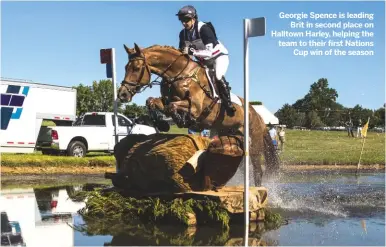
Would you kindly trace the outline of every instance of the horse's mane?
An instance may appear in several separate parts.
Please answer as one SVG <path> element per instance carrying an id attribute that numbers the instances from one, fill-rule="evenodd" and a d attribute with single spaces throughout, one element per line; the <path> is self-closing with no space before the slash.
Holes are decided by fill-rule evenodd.
<path id="1" fill-rule="evenodd" d="M 144 49 L 147 49 L 145 50 L 149 49 L 153 50 L 154 49 L 166 49 L 171 50 L 177 54 L 181 54 L 181 51 L 173 46 L 163 45 L 159 45 L 155 44 L 157 45 L 153 45 Z"/>
<path id="2" fill-rule="evenodd" d="M 172 51 L 170 52 L 174 53 L 174 55 L 178 56 L 182 54 L 182 53 L 183 52 L 178 49 L 172 46 L 164 45 L 159 45 L 155 44 L 157 45 L 153 45 L 143 49 L 146 50 L 156 50 L 158 49 Z M 191 60 L 196 63 L 198 62 L 190 58 L 189 59 Z M 201 64 L 200 66 L 202 66 Z"/>

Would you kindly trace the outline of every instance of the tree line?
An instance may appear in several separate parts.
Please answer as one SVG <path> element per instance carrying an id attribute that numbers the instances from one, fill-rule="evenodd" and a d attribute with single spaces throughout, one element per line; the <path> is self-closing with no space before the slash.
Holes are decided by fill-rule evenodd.
<path id="1" fill-rule="evenodd" d="M 91 86 L 80 84 L 77 86 L 72 87 L 77 90 L 77 117 L 87 112 L 113 112 L 113 102 L 114 88 L 111 80 L 100 80 L 98 81 L 93 81 Z M 141 106 L 134 103 L 130 104 L 123 104 L 119 102 L 118 105 L 118 112 L 122 114 L 131 118 L 140 117 L 147 115 L 147 110 L 145 106 Z M 118 88 L 115 89 L 118 90 Z"/>
<path id="2" fill-rule="evenodd" d="M 370 128 L 377 126 L 385 126 L 385 105 L 376 110 L 366 109 L 358 104 L 352 108 L 345 107 L 337 102 L 338 92 L 334 88 L 330 88 L 326 78 L 321 78 L 310 86 L 309 92 L 302 98 L 291 105 L 287 103 L 282 106 L 275 114 L 281 124 L 284 124 L 291 128 L 297 126 L 312 128 L 330 126 L 344 126 L 351 119 L 354 126 L 363 125 L 370 116 Z M 98 81 L 93 81 L 91 86 L 80 84 L 74 87 L 77 91 L 77 115 L 79 116 L 86 112 L 91 112 L 95 111 L 102 112 L 113 112 L 113 85 L 111 80 L 100 80 Z M 140 117 L 147 115 L 147 110 L 145 106 L 138 105 L 134 103 L 124 104 L 118 103 L 118 112 L 131 118 Z M 251 105 L 261 105 L 261 101 L 251 101 Z"/>
<path id="3" fill-rule="evenodd" d="M 325 78 L 321 78 L 310 86 L 309 92 L 302 98 L 291 105 L 287 103 L 282 106 L 274 115 L 278 118 L 280 123 L 286 125 L 291 128 L 295 126 L 298 126 L 310 128 L 340 126 L 345 126 L 351 120 L 354 126 L 364 125 L 370 116 L 369 128 L 385 125 L 385 104 L 381 107 L 375 110 L 364 108 L 358 104 L 351 108 L 349 107 L 345 107 L 341 104 L 337 102 L 338 94 L 337 90 L 329 87 L 328 80 Z"/>

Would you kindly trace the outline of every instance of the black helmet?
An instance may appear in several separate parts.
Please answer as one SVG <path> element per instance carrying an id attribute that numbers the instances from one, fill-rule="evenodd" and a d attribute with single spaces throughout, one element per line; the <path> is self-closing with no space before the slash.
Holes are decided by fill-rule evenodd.
<path id="1" fill-rule="evenodd" d="M 182 7 L 176 15 L 177 16 L 180 18 L 195 18 L 196 16 L 196 10 L 193 6 L 189 5 Z"/>

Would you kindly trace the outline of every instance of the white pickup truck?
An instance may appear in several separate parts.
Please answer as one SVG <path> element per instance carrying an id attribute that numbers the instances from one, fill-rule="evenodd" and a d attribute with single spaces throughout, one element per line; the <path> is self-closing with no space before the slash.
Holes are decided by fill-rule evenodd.
<path id="1" fill-rule="evenodd" d="M 87 152 L 101 152 L 112 153 L 115 145 L 114 126 L 114 113 L 110 112 L 91 112 L 85 114 L 81 117 L 71 126 L 42 127 L 38 137 L 37 145 L 43 154 L 51 154 L 64 153 L 70 156 L 83 157 L 85 156 Z M 130 119 L 121 114 L 117 114 L 118 124 L 117 129 L 118 141 L 131 134 L 143 134 L 148 135 L 157 133 L 157 129 L 153 127 L 135 123 Z"/>

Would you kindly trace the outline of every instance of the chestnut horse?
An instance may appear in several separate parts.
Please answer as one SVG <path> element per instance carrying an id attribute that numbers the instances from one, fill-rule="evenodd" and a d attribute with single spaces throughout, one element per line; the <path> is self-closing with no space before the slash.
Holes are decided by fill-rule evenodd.
<path id="1" fill-rule="evenodd" d="M 118 92 L 119 99 L 123 102 L 130 102 L 134 95 L 153 85 L 161 85 L 161 98 L 149 97 L 146 102 L 149 109 L 157 110 L 173 118 L 179 128 L 185 127 L 198 130 L 209 129 L 216 132 L 220 135 L 233 135 L 244 136 L 244 101 L 241 97 L 242 106 L 234 104 L 236 111 L 233 116 L 228 116 L 224 106 L 213 96 L 205 67 L 173 47 L 156 45 L 141 49 L 135 43 L 133 48 L 124 47 L 129 56 L 129 60 L 125 68 L 126 73 Z M 263 173 L 261 163 L 261 155 L 264 155 L 266 171 L 271 172 L 279 168 L 279 161 L 270 136 L 261 116 L 249 104 L 250 138 L 250 159 L 254 169 L 254 180 L 256 186 L 260 186 Z M 156 80 L 151 81 L 151 74 L 159 75 Z M 162 81 L 156 81 L 162 77 Z"/>

